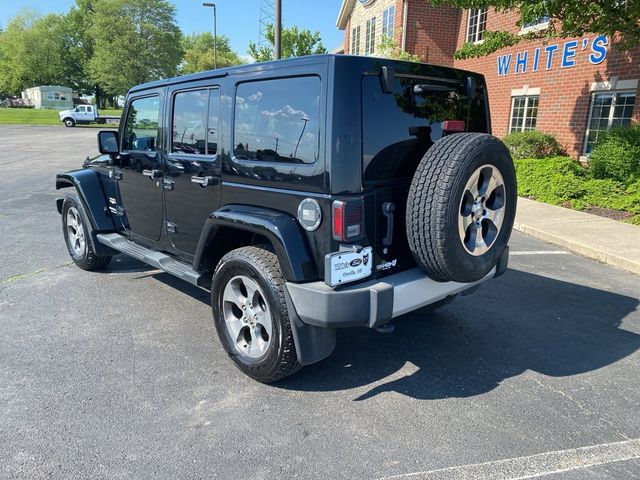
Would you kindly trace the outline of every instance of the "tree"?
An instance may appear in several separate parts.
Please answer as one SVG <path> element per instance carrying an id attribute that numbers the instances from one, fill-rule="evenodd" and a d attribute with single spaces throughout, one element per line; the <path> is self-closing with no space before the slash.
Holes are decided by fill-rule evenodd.
<path id="1" fill-rule="evenodd" d="M 209 32 L 204 33 L 194 33 L 183 37 L 182 42 L 182 47 L 184 51 L 184 58 L 183 63 L 180 67 L 181 73 L 186 74 L 209 70 L 213 69 L 213 58 L 214 40 L 213 35 Z M 218 68 L 227 67 L 244 63 L 237 53 L 232 50 L 229 38 L 225 36 L 217 36 L 217 62 Z"/>
<path id="2" fill-rule="evenodd" d="M 283 28 L 281 35 L 281 57 L 285 58 L 302 56 L 316 54 L 322 54 L 327 52 L 321 41 L 320 35 L 317 31 L 313 33 L 308 30 L 301 30 L 296 26 L 289 28 Z M 272 24 L 267 26 L 266 38 L 271 46 L 265 46 L 259 47 L 254 43 L 250 41 L 248 53 L 256 62 L 274 60 L 275 31 Z"/>
<path id="3" fill-rule="evenodd" d="M 640 0 L 436 0 L 430 0 L 435 5 L 444 4 L 461 8 L 484 8 L 493 7 L 498 11 L 516 10 L 520 12 L 520 19 L 517 23 L 518 26 L 533 23 L 546 16 L 551 17 L 548 28 L 525 35 L 515 35 L 505 31 L 486 31 L 481 44 L 466 45 L 455 54 L 459 58 L 467 58 L 488 55 L 503 47 L 513 45 L 525 39 L 546 39 L 556 37 L 578 37 L 591 32 L 603 34 L 616 39 L 617 48 L 627 49 L 640 44 Z"/>
<path id="4" fill-rule="evenodd" d="M 47 85 L 64 83 L 63 62 L 62 58 L 64 29 L 64 16 L 52 14 L 40 17 L 32 11 L 24 10 L 11 20 L 0 37 L 0 91 L 6 94 L 17 95 L 24 89 L 38 85 Z"/>
<path id="5" fill-rule="evenodd" d="M 122 95 L 137 84 L 176 75 L 183 55 L 181 44 L 181 32 L 175 21 L 175 7 L 166 0 L 96 0 L 90 33 L 94 43 L 94 52 L 89 64 L 89 71 L 92 80 L 111 95 Z"/>
<path id="6" fill-rule="evenodd" d="M 75 0 L 75 4 L 65 16 L 64 48 L 62 53 L 64 73 L 67 85 L 73 88 L 76 92 L 84 94 L 95 94 L 97 104 L 100 101 L 101 91 L 100 87 L 91 81 L 89 73 L 89 63 L 94 53 L 94 40 L 91 34 L 91 28 L 93 20 L 95 0 Z"/>
<path id="7" fill-rule="evenodd" d="M 403 50 L 393 38 L 385 35 L 383 35 L 379 46 L 378 47 L 378 55 L 382 57 L 397 60 L 416 62 L 421 62 L 420 57 Z"/>

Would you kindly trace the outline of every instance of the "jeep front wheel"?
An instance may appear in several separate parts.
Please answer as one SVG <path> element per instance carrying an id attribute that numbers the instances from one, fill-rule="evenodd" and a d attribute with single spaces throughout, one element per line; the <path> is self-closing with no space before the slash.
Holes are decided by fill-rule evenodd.
<path id="1" fill-rule="evenodd" d="M 223 346 L 238 368 L 253 379 L 265 383 L 276 381 L 292 374 L 300 369 L 284 295 L 285 282 L 280 269 L 277 257 L 274 253 L 257 247 L 243 247 L 230 252 L 221 259 L 214 274 L 211 288 L 213 316 L 218 335 Z"/>
<path id="2" fill-rule="evenodd" d="M 94 253 L 91 241 L 91 227 L 86 220 L 86 215 L 82 204 L 79 197 L 75 194 L 69 194 L 64 198 L 62 209 L 62 223 L 65 242 L 69 253 L 72 259 L 77 266 L 85 270 L 93 270 L 102 268 L 109 264 L 111 260 L 111 256 L 99 256 Z"/>
<path id="3" fill-rule="evenodd" d="M 473 282 L 481 279 L 495 267 L 507 246 L 514 222 L 516 207 L 516 183 L 515 170 L 509 151 L 499 139 L 488 134 L 472 133 L 447 135 L 436 142 L 421 160 L 410 186 L 406 216 L 407 234 L 410 249 L 417 262 L 437 281 Z"/>

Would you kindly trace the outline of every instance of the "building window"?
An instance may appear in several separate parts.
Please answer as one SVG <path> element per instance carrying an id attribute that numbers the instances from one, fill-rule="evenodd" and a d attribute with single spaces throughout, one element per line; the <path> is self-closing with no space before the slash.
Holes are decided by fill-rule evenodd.
<path id="1" fill-rule="evenodd" d="M 541 17 L 535 21 L 531 22 L 527 22 L 523 24 L 523 29 L 534 27 L 546 24 L 550 21 L 550 17 L 547 15 Z"/>
<path id="2" fill-rule="evenodd" d="M 47 100 L 52 101 L 57 101 L 61 100 L 61 97 L 59 92 L 47 92 Z M 66 98 L 62 98 L 63 100 Z"/>
<path id="3" fill-rule="evenodd" d="M 529 96 L 516 96 L 512 97 L 512 107 L 509 133 L 535 130 L 537 119 L 539 100 L 539 95 L 531 95 Z"/>
<path id="4" fill-rule="evenodd" d="M 592 151 L 601 133 L 607 131 L 613 127 L 630 125 L 636 97 L 635 91 L 596 93 L 592 94 L 588 126 L 585 145 L 585 153 L 588 154 Z"/>
<path id="5" fill-rule="evenodd" d="M 486 29 L 487 15 L 487 9 L 468 9 L 468 19 L 466 39 L 466 43 L 473 43 L 480 42 L 483 38 L 484 33 Z"/>
<path id="6" fill-rule="evenodd" d="M 395 10 L 395 6 L 391 6 L 383 11 L 382 28 L 382 35 L 389 38 L 393 38 L 394 32 L 394 24 Z"/>
<path id="7" fill-rule="evenodd" d="M 375 52 L 375 36 L 376 16 L 367 21 L 366 25 L 365 38 L 365 46 L 364 55 L 370 55 Z"/>
<path id="8" fill-rule="evenodd" d="M 350 52 L 353 55 L 359 55 L 360 53 L 360 44 L 361 26 L 358 26 L 352 29 L 351 43 Z"/>

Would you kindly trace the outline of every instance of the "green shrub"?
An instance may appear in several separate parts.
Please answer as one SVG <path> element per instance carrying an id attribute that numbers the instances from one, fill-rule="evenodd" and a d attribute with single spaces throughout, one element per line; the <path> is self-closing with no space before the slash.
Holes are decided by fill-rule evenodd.
<path id="1" fill-rule="evenodd" d="M 629 128 L 617 128 L 607 132 L 594 148 L 589 158 L 589 170 L 594 179 L 611 179 L 623 182 L 633 181 L 636 176 L 640 176 L 640 125 Z"/>
<path id="2" fill-rule="evenodd" d="M 515 161 L 519 195 L 534 197 L 541 201 L 557 205 L 580 198 L 584 195 L 583 182 L 584 184 L 585 171 L 577 161 L 567 157 L 554 157 L 541 159 L 524 159 Z"/>
<path id="3" fill-rule="evenodd" d="M 503 141 L 509 149 L 514 159 L 521 159 L 542 158 L 559 156 L 565 154 L 564 150 L 554 135 L 536 131 L 528 131 L 524 132 L 517 132 L 511 133 L 504 137 Z"/>

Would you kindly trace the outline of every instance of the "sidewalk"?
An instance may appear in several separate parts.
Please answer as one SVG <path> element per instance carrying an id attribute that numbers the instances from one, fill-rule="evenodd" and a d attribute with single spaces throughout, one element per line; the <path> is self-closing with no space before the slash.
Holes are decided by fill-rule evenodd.
<path id="1" fill-rule="evenodd" d="M 640 227 L 593 215 L 518 197 L 518 207 L 514 229 L 551 243 L 559 245 L 569 250 L 582 255 L 640 275 Z"/>

